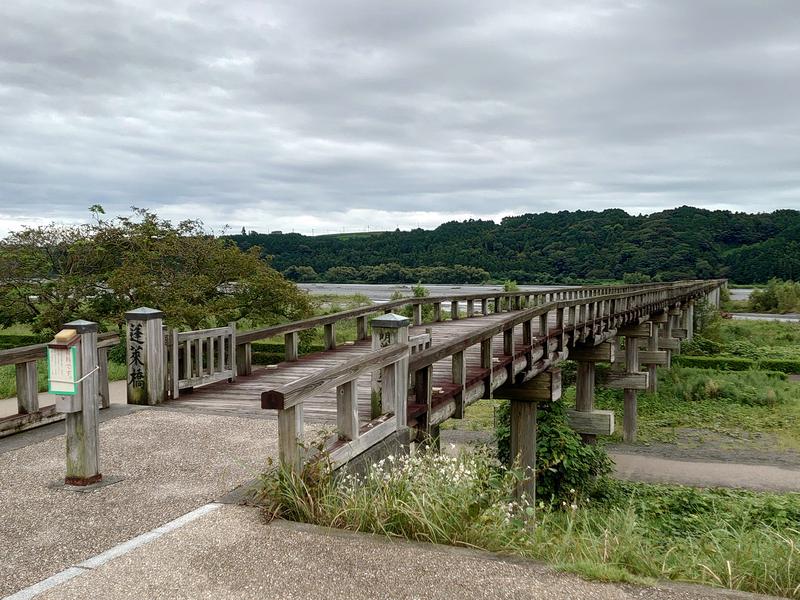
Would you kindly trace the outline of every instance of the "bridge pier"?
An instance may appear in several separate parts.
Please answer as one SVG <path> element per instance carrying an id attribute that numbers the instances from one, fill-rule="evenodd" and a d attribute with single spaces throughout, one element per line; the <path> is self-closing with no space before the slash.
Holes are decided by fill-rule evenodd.
<path id="1" fill-rule="evenodd" d="M 595 363 L 600 362 L 614 363 L 616 358 L 614 346 L 611 342 L 604 342 L 596 346 L 592 345 L 577 345 L 570 351 L 569 358 L 577 362 L 576 395 L 576 410 L 569 413 L 571 426 L 578 432 L 585 443 L 594 445 L 597 434 L 609 434 L 613 432 L 613 413 L 609 411 L 599 411 L 594 409 L 594 395 L 596 380 L 596 372 Z"/>
<path id="2" fill-rule="evenodd" d="M 639 373 L 640 357 L 639 347 L 641 339 L 649 339 L 652 335 L 652 323 L 647 323 L 640 325 L 635 325 L 619 328 L 618 333 L 625 338 L 625 367 L 624 372 L 616 384 L 609 387 L 622 387 L 624 396 L 623 429 L 623 441 L 632 442 L 636 441 L 638 427 L 637 420 L 638 403 L 637 390 L 648 388 L 650 372 Z"/>
<path id="3" fill-rule="evenodd" d="M 507 387 L 502 395 L 510 400 L 510 427 L 511 431 L 510 450 L 512 459 L 518 462 L 523 472 L 523 479 L 519 483 L 515 491 L 517 498 L 527 497 L 532 503 L 535 499 L 537 426 L 537 403 L 558 401 L 561 397 L 561 368 L 550 368 L 522 384 Z"/>

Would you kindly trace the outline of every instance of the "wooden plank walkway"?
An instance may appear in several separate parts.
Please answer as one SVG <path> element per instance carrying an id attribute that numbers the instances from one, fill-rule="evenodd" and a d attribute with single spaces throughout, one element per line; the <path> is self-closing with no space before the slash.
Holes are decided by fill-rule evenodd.
<path id="1" fill-rule="evenodd" d="M 338 346 L 333 350 L 303 356 L 297 361 L 280 363 L 272 368 L 256 368 L 250 376 L 239 376 L 234 383 L 220 382 L 198 388 L 191 392 L 185 392 L 176 400 L 166 402 L 164 406 L 208 412 L 217 412 L 240 416 L 277 418 L 277 411 L 261 409 L 260 393 L 309 376 L 327 368 L 341 364 L 356 357 L 368 355 L 372 351 L 370 339 L 362 341 Z M 410 328 L 409 336 L 421 334 L 429 327 L 432 332 L 432 345 L 443 344 L 462 337 L 481 328 L 507 320 L 512 313 L 504 312 L 427 324 Z M 335 390 L 324 393 L 304 401 L 304 420 L 336 423 L 336 399 Z M 439 402 L 452 396 L 451 358 L 434 363 L 433 374 L 433 387 L 443 389 L 435 400 Z M 368 375 L 358 379 L 357 386 L 360 422 L 364 423 L 370 420 L 370 403 L 371 383 Z M 469 348 L 465 353 L 467 365 L 467 381 L 480 375 L 480 345 Z M 498 334 L 493 339 L 493 357 L 503 357 L 503 334 Z M 522 346 L 522 325 L 514 328 L 515 347 Z M 549 327 L 555 326 L 555 314 L 551 314 Z"/>

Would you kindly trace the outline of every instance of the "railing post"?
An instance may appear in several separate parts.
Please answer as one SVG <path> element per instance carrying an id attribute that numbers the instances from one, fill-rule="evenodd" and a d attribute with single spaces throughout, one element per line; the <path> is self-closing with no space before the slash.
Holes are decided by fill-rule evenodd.
<path id="1" fill-rule="evenodd" d="M 57 396 L 56 410 L 66 413 L 66 470 L 65 485 L 84 486 L 99 482 L 102 478 L 99 468 L 99 453 L 98 426 L 99 408 L 98 404 L 97 323 L 82 320 L 78 320 L 65 324 L 64 329 L 76 332 L 78 339 L 71 348 L 75 348 L 75 359 L 74 370 L 76 383 L 74 396 Z M 51 354 L 58 346 L 58 335 L 51 347 Z M 159 323 L 158 334 L 162 347 L 161 328 Z M 51 378 L 54 372 L 51 364 Z"/>
<path id="2" fill-rule="evenodd" d="M 433 305 L 433 318 L 434 322 L 442 322 L 441 303 L 439 302 L 435 302 Z"/>
<path id="3" fill-rule="evenodd" d="M 412 305 L 413 317 L 413 322 L 416 327 L 422 324 L 422 303 L 417 303 Z"/>
<path id="4" fill-rule="evenodd" d="M 500 313 L 502 310 L 501 301 L 501 297 L 495 297 L 494 300 L 494 313 Z"/>
<path id="5" fill-rule="evenodd" d="M 100 408 L 108 408 L 110 405 L 110 390 L 108 372 L 108 347 L 98 348 L 98 383 L 99 387 L 98 392 L 98 400 Z"/>
<path id="6" fill-rule="evenodd" d="M 237 375 L 242 376 L 246 376 L 252 374 L 252 346 L 250 342 L 242 344 L 238 344 L 236 347 L 236 359 Z M 177 360 L 177 355 L 174 359 Z"/>
<path id="7" fill-rule="evenodd" d="M 286 333 L 284 337 L 285 353 L 285 361 L 290 362 L 297 361 L 299 352 L 299 333 L 296 331 Z"/>
<path id="8" fill-rule="evenodd" d="M 474 316 L 474 300 L 468 298 L 467 303 L 467 318 L 470 318 Z"/>
<path id="9" fill-rule="evenodd" d="M 451 320 L 455 320 L 459 319 L 459 301 L 454 299 L 452 300 L 451 301 Z"/>
<path id="10" fill-rule="evenodd" d="M 356 318 L 357 332 L 357 338 L 359 341 L 367 339 L 368 335 L 367 326 L 367 316 L 360 316 Z"/>
<path id="11" fill-rule="evenodd" d="M 493 389 L 492 387 L 493 371 L 492 340 L 491 336 L 481 342 L 481 368 L 489 370 L 484 379 L 484 383 L 486 390 L 484 397 L 488 399 L 493 397 Z"/>
<path id="12" fill-rule="evenodd" d="M 31 414 L 39 411 L 38 396 L 38 383 L 37 364 L 35 360 L 15 364 L 16 378 L 16 389 L 18 410 L 18 414 Z"/>
<path id="13" fill-rule="evenodd" d="M 278 411 L 279 445 L 279 459 L 284 466 L 298 473 L 302 470 L 303 456 L 302 442 L 303 438 L 303 403 L 292 406 Z"/>
<path id="14" fill-rule="evenodd" d="M 334 350 L 336 347 L 336 338 L 335 323 L 329 323 L 324 326 L 324 340 L 325 350 Z"/>
<path id="15" fill-rule="evenodd" d="M 397 417 L 397 423 L 398 431 L 405 428 L 407 423 L 408 369 L 408 358 L 405 358 L 383 369 L 381 373 L 375 372 L 372 376 L 371 410 L 372 418 L 376 418 L 382 414 L 392 411 Z M 409 342 L 409 328 L 410 322 L 408 318 L 395 314 L 387 314 L 372 320 L 372 350 L 378 350 L 394 344 L 403 344 L 407 346 Z M 389 374 L 390 380 L 385 380 Z"/>
<path id="16" fill-rule="evenodd" d="M 126 346 L 126 357 L 128 369 L 127 400 L 128 404 L 153 405 L 163 403 L 166 393 L 165 386 L 164 361 L 165 344 L 162 329 L 164 312 L 150 308 L 142 307 L 125 313 L 127 341 Z"/>
<path id="17" fill-rule="evenodd" d="M 460 390 L 453 396 L 456 404 L 455 411 L 453 418 L 460 419 L 464 418 L 464 395 L 466 384 L 466 363 L 464 350 L 451 355 L 451 366 L 452 380 L 453 384 L 460 386 Z"/>
<path id="18" fill-rule="evenodd" d="M 481 312 L 483 316 L 487 316 L 489 313 L 488 302 L 488 298 L 482 298 L 481 301 Z"/>

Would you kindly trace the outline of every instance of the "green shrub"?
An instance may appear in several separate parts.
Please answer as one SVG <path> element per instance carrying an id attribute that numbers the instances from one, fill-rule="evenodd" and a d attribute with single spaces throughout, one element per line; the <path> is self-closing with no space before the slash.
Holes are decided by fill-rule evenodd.
<path id="1" fill-rule="evenodd" d="M 759 369 L 777 371 L 786 374 L 795 374 L 800 373 L 800 359 L 764 359 L 759 362 Z"/>
<path id="2" fill-rule="evenodd" d="M 751 359 L 747 358 L 719 355 L 721 356 L 690 356 L 681 355 L 672 357 L 674 365 L 707 369 L 714 369 L 726 371 L 743 371 L 756 368 L 757 362 Z"/>
<path id="3" fill-rule="evenodd" d="M 788 280 L 771 279 L 765 288 L 754 290 L 750 297 L 750 303 L 751 309 L 757 312 L 777 312 L 784 313 L 794 311 L 800 309 L 800 282 Z"/>
<path id="4" fill-rule="evenodd" d="M 681 351 L 682 355 L 695 356 L 708 356 L 718 354 L 722 352 L 723 346 L 721 343 L 711 340 L 701 335 L 695 335 L 692 340 L 684 341 L 681 345 Z"/>
<path id="5" fill-rule="evenodd" d="M 262 476 L 259 497 L 269 515 L 327 526 L 422 541 L 470 547 L 542 560 L 590 578 L 643 583 L 648 579 L 661 578 L 702 583 L 720 587 L 800 598 L 800 494 L 771 494 L 729 490 L 706 490 L 675 486 L 626 483 L 600 477 L 586 501 L 573 501 L 562 509 L 512 501 L 513 488 L 519 480 L 518 472 L 503 469 L 485 449 L 448 458 L 428 451 L 409 457 L 387 457 L 359 476 L 346 473 L 337 477 L 317 463 L 297 474 L 278 468 Z"/>
<path id="6" fill-rule="evenodd" d="M 0 350 L 5 349 L 9 349 L 23 346 L 34 345 L 49 342 L 53 337 L 49 335 L 26 335 L 0 334 Z"/>
<path id="7" fill-rule="evenodd" d="M 671 369 L 659 371 L 660 380 L 658 397 L 664 401 L 671 397 L 681 401 L 704 402 L 709 400 L 749 406 L 773 406 L 791 401 L 793 392 L 793 386 L 785 382 L 779 373 L 772 374 L 762 371 L 723 372 L 703 369 L 675 367 Z"/>
<path id="8" fill-rule="evenodd" d="M 588 493 L 597 477 L 611 472 L 612 462 L 603 448 L 599 446 L 584 444 L 578 434 L 568 426 L 566 404 L 561 401 L 538 404 L 537 423 L 537 498 L 553 505 L 558 505 L 564 502 L 571 504 L 576 497 L 581 497 Z M 498 452 L 498 457 L 503 464 L 509 465 L 514 457 L 510 457 L 510 409 L 509 402 L 504 402 L 498 407 L 496 433 Z"/>

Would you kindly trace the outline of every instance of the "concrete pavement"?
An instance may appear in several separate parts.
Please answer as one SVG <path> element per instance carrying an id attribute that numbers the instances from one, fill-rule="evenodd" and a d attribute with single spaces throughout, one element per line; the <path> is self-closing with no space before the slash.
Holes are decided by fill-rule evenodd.
<path id="1" fill-rule="evenodd" d="M 433 599 L 476 600 L 486 598 L 560 600 L 588 599 L 717 600 L 721 598 L 753 598 L 744 594 L 720 592 L 708 588 L 667 586 L 646 587 L 588 582 L 572 575 L 560 574 L 538 563 L 465 549 L 406 542 L 279 521 L 267 525 L 257 509 L 243 506 L 223 506 L 209 512 L 185 526 L 95 568 L 91 568 L 39 596 L 43 600 L 115 599 L 236 600 L 339 598 L 351 600 L 370 599 Z"/>

